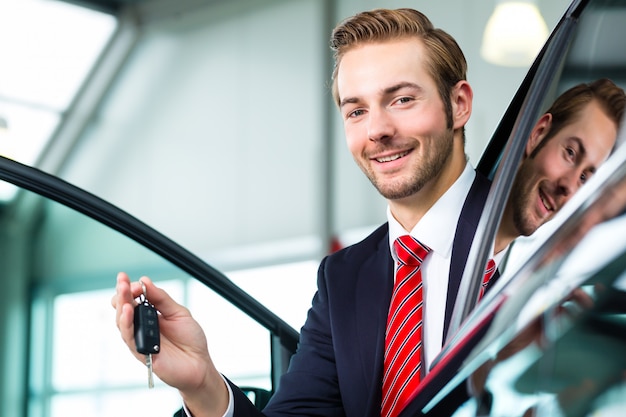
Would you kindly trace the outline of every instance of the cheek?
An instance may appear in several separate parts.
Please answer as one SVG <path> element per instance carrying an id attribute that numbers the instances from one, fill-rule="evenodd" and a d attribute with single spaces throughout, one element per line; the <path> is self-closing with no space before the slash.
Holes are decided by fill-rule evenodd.
<path id="1" fill-rule="evenodd" d="M 442 111 L 436 111 L 439 109 L 433 109 L 431 110 L 416 112 L 409 112 L 395 119 L 396 125 L 399 132 L 403 132 L 405 136 L 428 136 L 437 135 L 446 130 L 447 130 L 447 125 L 445 115 Z"/>
<path id="2" fill-rule="evenodd" d="M 534 158 L 533 168 L 535 175 L 540 176 L 545 176 L 549 178 L 554 178 L 558 176 L 559 172 L 563 171 L 564 167 L 564 159 L 554 152 L 541 152 Z"/>
<path id="3" fill-rule="evenodd" d="M 354 154 L 354 153 L 359 151 L 359 148 L 362 148 L 364 140 L 368 139 L 365 134 L 355 125 L 344 125 L 344 132 L 347 146 L 350 152 Z"/>
<path id="4" fill-rule="evenodd" d="M 547 162 L 542 168 L 544 168 L 539 172 L 545 175 L 552 180 L 555 181 L 559 179 L 568 175 L 573 175 L 576 173 L 572 168 L 571 164 L 569 164 L 562 158 L 556 158 Z"/>

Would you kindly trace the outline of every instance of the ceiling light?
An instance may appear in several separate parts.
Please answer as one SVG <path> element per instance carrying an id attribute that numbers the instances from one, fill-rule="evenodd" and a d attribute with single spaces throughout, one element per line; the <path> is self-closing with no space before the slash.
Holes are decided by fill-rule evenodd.
<path id="1" fill-rule="evenodd" d="M 496 65 L 509 66 L 529 66 L 535 58 L 548 36 L 548 30 L 545 22 L 539 10 L 534 1 L 527 0 L 505 1 L 499 0 L 486 25 L 481 48 L 481 55 L 487 61 Z"/>

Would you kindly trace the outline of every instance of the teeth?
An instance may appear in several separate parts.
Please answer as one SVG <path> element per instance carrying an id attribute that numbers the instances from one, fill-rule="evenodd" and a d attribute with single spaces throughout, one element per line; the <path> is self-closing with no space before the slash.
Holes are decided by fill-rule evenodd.
<path id="1" fill-rule="evenodd" d="M 409 153 L 407 151 L 400 154 L 393 155 L 381 158 L 376 158 L 377 161 L 382 163 L 384 162 L 388 162 L 399 159 Z"/>
<path id="2" fill-rule="evenodd" d="M 543 195 L 541 195 L 541 200 L 543 204 L 547 209 L 551 211 L 552 210 L 554 209 L 547 203 L 547 202 Z"/>

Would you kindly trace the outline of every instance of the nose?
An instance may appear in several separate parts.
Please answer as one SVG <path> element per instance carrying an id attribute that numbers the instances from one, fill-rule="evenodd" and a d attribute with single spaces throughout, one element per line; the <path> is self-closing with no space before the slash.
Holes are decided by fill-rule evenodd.
<path id="1" fill-rule="evenodd" d="M 566 202 L 573 195 L 582 184 L 581 180 L 580 180 L 583 173 L 576 170 L 571 170 L 560 177 L 557 183 L 557 193 L 566 198 Z"/>
<path id="2" fill-rule="evenodd" d="M 381 141 L 389 138 L 394 135 L 394 125 L 392 122 L 390 114 L 382 108 L 370 108 L 368 122 L 368 136 L 371 141 Z"/>

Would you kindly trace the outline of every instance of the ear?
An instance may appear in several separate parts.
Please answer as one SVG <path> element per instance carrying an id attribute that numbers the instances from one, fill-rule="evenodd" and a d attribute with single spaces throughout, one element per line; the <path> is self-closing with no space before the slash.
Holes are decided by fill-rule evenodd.
<path id="1" fill-rule="evenodd" d="M 464 80 L 460 80 L 454 87 L 452 93 L 451 102 L 452 106 L 453 128 L 455 130 L 459 129 L 465 126 L 469 119 L 472 111 L 473 93 L 472 89 L 468 82 Z"/>
<path id="2" fill-rule="evenodd" d="M 533 128 L 529 137 L 526 145 L 525 156 L 528 157 L 532 152 L 546 136 L 550 129 L 552 121 L 552 113 L 545 113 L 537 122 Z"/>

